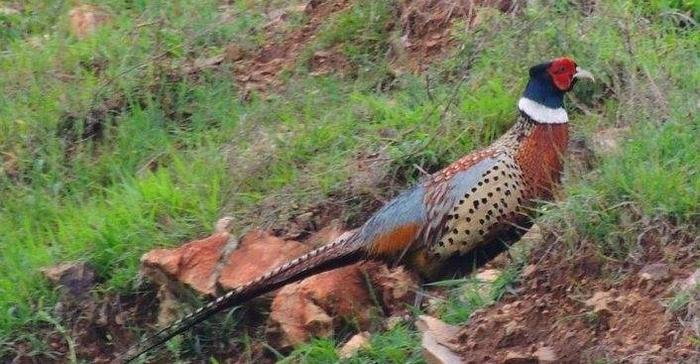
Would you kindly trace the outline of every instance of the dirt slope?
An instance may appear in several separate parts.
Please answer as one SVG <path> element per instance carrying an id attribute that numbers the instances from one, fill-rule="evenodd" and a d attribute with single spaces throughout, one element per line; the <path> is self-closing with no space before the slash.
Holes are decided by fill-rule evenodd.
<path id="1" fill-rule="evenodd" d="M 539 246 L 533 253 L 528 266 L 524 269 L 522 281 L 514 295 L 509 295 L 496 305 L 475 313 L 456 341 L 460 344 L 463 358 L 469 363 L 505 362 L 508 357 L 536 361 L 538 351 L 546 350 L 559 362 L 627 362 L 631 363 L 700 362 L 700 354 L 696 348 L 696 335 L 691 324 L 694 319 L 683 312 L 673 312 L 669 307 L 671 301 L 683 289 L 694 289 L 697 278 L 695 263 L 699 256 L 686 253 L 693 244 L 693 236 L 674 236 L 671 244 L 661 237 L 670 230 L 665 225 L 652 227 L 647 235 L 640 237 L 640 258 L 635 262 L 609 262 L 591 252 L 584 243 L 572 258 L 569 250 L 551 236 L 552 242 Z"/>

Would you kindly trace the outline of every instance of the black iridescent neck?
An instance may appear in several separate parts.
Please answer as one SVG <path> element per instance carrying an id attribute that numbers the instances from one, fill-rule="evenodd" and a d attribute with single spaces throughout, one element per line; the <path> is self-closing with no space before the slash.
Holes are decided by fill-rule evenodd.
<path id="1" fill-rule="evenodd" d="M 530 69 L 530 79 L 522 96 L 552 109 L 563 107 L 563 102 L 564 92 L 556 88 L 547 70 L 549 64 L 547 63 L 535 66 Z"/>

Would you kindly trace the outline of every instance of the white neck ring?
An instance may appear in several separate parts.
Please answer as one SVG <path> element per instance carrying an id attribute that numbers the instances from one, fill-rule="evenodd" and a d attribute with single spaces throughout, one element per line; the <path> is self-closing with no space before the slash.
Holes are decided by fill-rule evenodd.
<path id="1" fill-rule="evenodd" d="M 547 124 L 562 124 L 568 122 L 568 114 L 562 107 L 556 108 L 551 108 L 543 105 L 525 97 L 521 97 L 518 103 L 518 108 L 536 122 Z"/>

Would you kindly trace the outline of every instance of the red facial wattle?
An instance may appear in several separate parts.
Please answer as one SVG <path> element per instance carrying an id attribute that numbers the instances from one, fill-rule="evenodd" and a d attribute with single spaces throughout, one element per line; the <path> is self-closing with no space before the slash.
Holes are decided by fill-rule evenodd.
<path id="1" fill-rule="evenodd" d="M 567 91 L 571 89 L 573 85 L 573 80 L 576 73 L 576 63 L 572 60 L 568 58 L 558 58 L 553 61 L 548 69 L 548 73 L 549 73 L 555 86 L 562 91 Z"/>

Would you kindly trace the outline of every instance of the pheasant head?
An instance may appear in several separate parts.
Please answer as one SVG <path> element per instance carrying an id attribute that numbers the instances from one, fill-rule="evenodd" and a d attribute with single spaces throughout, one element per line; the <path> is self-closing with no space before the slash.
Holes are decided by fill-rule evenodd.
<path id="1" fill-rule="evenodd" d="M 576 81 L 581 78 L 594 79 L 591 73 L 579 67 L 573 59 L 565 57 L 561 57 L 548 62 L 536 65 L 530 68 L 529 72 L 530 78 L 522 97 L 518 105 L 520 110 L 537 122 L 554 124 L 568 122 L 568 117 L 563 108 L 563 100 L 564 94 L 572 89 Z"/>

